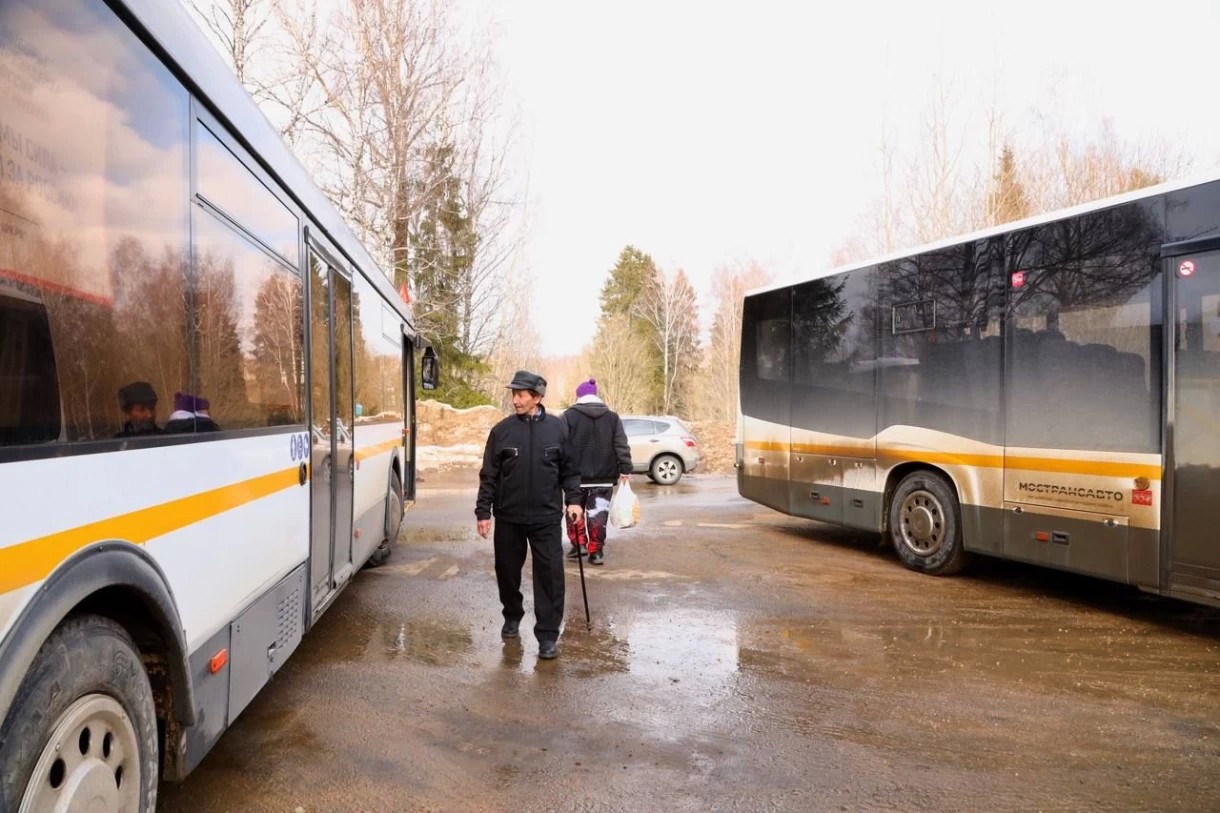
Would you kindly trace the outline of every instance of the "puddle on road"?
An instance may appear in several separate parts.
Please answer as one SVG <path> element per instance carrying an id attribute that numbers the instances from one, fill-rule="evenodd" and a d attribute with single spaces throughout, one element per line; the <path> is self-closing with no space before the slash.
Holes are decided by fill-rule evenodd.
<path id="1" fill-rule="evenodd" d="M 702 685 L 721 683 L 737 673 L 739 666 L 739 647 L 736 615 L 725 611 L 674 610 L 645 612 L 633 619 L 626 631 L 629 653 L 629 669 L 631 673 L 653 680 L 675 682 L 692 681 Z"/>
<path id="2" fill-rule="evenodd" d="M 472 653 L 474 644 L 471 628 L 453 621 L 430 619 L 399 620 L 387 615 L 356 612 L 338 612 L 333 608 L 333 618 L 326 618 L 306 639 L 306 643 L 321 660 L 332 662 L 384 663 L 401 658 L 431 666 L 453 666 L 462 662 Z"/>

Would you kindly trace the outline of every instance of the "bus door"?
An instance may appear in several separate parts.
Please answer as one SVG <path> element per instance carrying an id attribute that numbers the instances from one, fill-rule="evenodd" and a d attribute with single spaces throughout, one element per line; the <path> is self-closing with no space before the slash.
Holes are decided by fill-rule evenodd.
<path id="1" fill-rule="evenodd" d="M 352 317 L 352 285 L 350 277 L 344 269 L 312 245 L 309 252 L 310 280 L 310 391 L 312 452 L 311 459 L 311 529 L 310 571 L 313 617 L 324 607 L 328 597 L 349 579 L 354 569 L 352 562 L 353 495 L 354 489 Z"/>
<path id="2" fill-rule="evenodd" d="M 1170 426 L 1167 441 L 1171 455 L 1172 498 L 1167 507 L 1172 513 L 1163 527 L 1168 528 L 1168 577 L 1170 590 L 1220 600 L 1220 469 L 1220 434 L 1216 428 L 1216 417 L 1220 412 L 1220 250 L 1168 257 L 1175 315 L 1172 353 Z"/>

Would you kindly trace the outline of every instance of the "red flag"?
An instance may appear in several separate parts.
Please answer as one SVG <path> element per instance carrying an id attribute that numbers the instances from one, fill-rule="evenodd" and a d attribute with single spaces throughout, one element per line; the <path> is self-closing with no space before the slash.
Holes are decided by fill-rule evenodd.
<path id="1" fill-rule="evenodd" d="M 399 290 L 400 296 L 405 304 L 410 304 L 411 301 L 407 286 L 408 285 L 404 282 L 401 286 Z"/>

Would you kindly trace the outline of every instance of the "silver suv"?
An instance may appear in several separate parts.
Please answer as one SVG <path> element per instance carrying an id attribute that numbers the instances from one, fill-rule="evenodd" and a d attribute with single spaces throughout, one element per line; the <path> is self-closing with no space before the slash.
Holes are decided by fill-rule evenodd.
<path id="1" fill-rule="evenodd" d="M 654 482 L 663 485 L 671 485 L 678 482 L 683 474 L 694 470 L 699 463 L 699 453 L 696 439 L 688 427 L 678 418 L 671 416 L 621 416 L 631 450 L 634 473 L 647 473 Z"/>

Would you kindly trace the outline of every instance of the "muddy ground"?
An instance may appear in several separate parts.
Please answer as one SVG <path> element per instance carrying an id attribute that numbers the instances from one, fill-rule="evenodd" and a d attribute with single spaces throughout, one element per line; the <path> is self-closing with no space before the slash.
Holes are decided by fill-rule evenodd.
<path id="1" fill-rule="evenodd" d="M 1013 564 L 983 561 L 962 577 L 935 579 L 906 571 L 877 539 L 785 517 L 738 498 L 732 479 L 695 475 L 666 490 L 635 477 L 643 508 L 642 526 L 612 534 L 605 568 L 586 568 L 593 629 L 585 627 L 577 565 L 570 562 L 566 626 L 558 661 L 539 661 L 532 636 L 527 564 L 524 640 L 502 643 L 490 545 L 475 536 L 472 490 L 464 482 L 428 482 L 388 566 L 360 574 L 187 783 L 162 787 L 160 810 L 172 813 L 378 811 L 1220 810 L 1220 612 L 1143 595 L 1118 585 Z"/>

